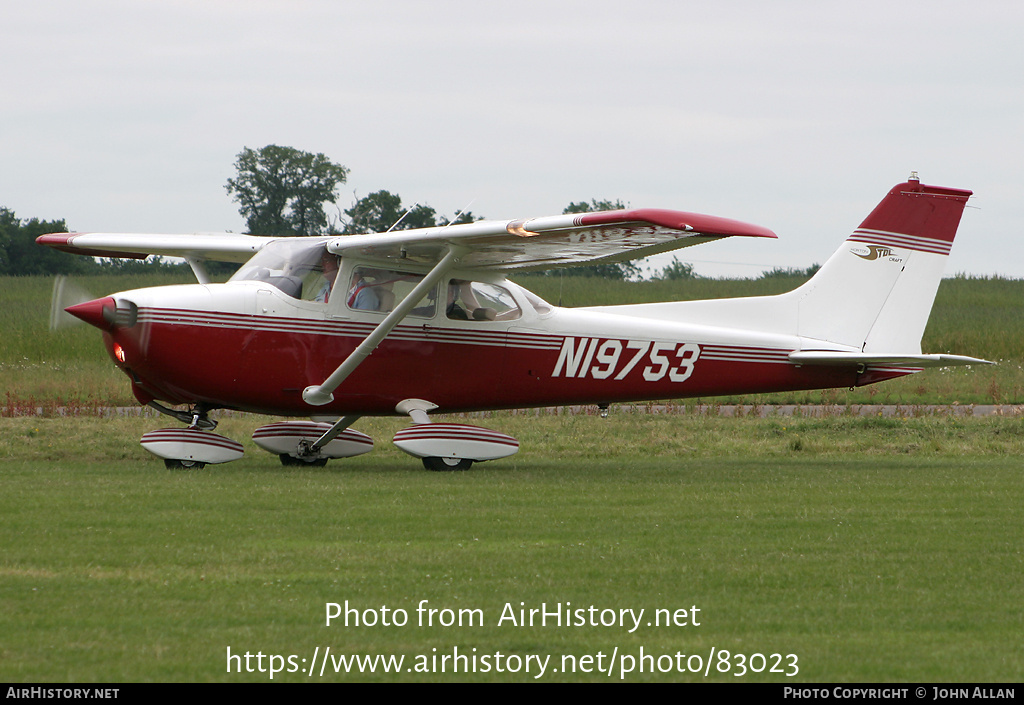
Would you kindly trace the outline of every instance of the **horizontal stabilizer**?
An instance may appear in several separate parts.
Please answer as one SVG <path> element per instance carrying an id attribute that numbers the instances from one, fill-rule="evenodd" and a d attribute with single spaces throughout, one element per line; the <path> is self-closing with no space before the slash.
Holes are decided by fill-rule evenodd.
<path id="1" fill-rule="evenodd" d="M 788 354 L 789 360 L 797 364 L 820 365 L 842 365 L 846 364 L 869 365 L 883 365 L 897 367 L 912 367 L 919 368 L 982 364 L 995 364 L 986 360 L 965 356 L 941 354 L 886 354 L 831 351 L 801 351 Z"/>

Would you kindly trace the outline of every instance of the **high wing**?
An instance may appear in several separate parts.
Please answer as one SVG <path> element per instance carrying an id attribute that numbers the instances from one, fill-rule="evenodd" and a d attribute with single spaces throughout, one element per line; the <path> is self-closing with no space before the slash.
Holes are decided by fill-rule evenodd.
<path id="1" fill-rule="evenodd" d="M 766 228 L 720 217 L 660 209 L 641 209 L 596 212 L 504 221 L 480 221 L 473 223 L 381 234 L 340 236 L 330 241 L 327 249 L 337 254 L 388 260 L 402 260 L 424 263 L 437 263 L 453 245 L 461 251 L 459 266 L 463 268 L 524 271 L 576 266 L 596 261 L 625 261 L 733 236 L 776 238 L 775 234 Z"/>
<path id="2" fill-rule="evenodd" d="M 555 216 L 505 221 L 479 221 L 474 223 L 383 233 L 334 236 L 327 241 L 329 250 L 335 254 L 430 264 L 438 263 L 454 245 L 460 252 L 459 267 L 495 270 L 532 270 L 575 266 L 596 261 L 625 261 L 733 236 L 776 238 L 775 234 L 766 228 L 720 217 L 660 209 L 638 209 Z M 70 253 L 106 257 L 142 259 L 150 255 L 177 256 L 192 260 L 244 262 L 276 237 L 221 233 L 173 234 L 55 233 L 37 237 L 37 243 Z"/>
<path id="3" fill-rule="evenodd" d="M 236 262 L 246 262 L 265 245 L 278 238 L 223 233 L 169 234 L 93 233 L 53 233 L 39 236 L 35 242 L 68 253 L 102 257 L 143 259 L 150 255 L 176 256 L 188 259 Z"/>

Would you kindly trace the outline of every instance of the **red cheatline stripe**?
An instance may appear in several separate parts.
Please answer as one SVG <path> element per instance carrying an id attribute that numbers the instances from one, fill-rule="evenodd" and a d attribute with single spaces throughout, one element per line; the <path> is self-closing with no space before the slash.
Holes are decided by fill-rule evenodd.
<path id="1" fill-rule="evenodd" d="M 700 360 L 705 361 L 729 361 L 759 363 L 789 363 L 788 356 L 791 351 L 767 348 L 730 346 L 702 345 Z"/>
<path id="2" fill-rule="evenodd" d="M 149 308 L 139 310 L 139 322 L 206 327 L 232 327 L 263 331 L 301 333 L 347 337 L 364 337 L 376 327 L 371 323 L 343 322 L 332 322 L 309 319 L 285 318 L 178 309 L 156 309 Z M 557 347 L 561 342 L 561 336 L 506 333 L 506 331 L 487 331 L 462 328 L 449 328 L 429 327 L 425 329 L 420 325 L 397 326 L 390 336 L 394 339 L 436 341 L 463 344 L 502 345 L 508 344 L 514 347 Z"/>

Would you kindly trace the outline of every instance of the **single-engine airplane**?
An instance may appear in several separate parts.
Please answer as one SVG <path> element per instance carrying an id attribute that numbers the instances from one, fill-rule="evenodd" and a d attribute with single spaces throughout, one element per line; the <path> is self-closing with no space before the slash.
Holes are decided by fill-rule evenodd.
<path id="1" fill-rule="evenodd" d="M 37 242 L 67 252 L 104 257 L 179 256 L 189 261 L 199 284 L 130 290 L 66 308 L 69 313 L 101 329 L 108 354 L 130 379 L 135 398 L 188 426 L 147 432 L 140 442 L 173 469 L 240 459 L 242 444 L 214 433 L 209 411 L 222 408 L 309 420 L 278 421 L 256 429 L 252 440 L 287 464 L 318 464 L 371 451 L 373 439 L 349 427 L 363 415 L 409 415 L 412 425 L 394 435 L 393 443 L 432 470 L 458 469 L 516 453 L 519 441 L 498 431 L 462 424 L 432 422 L 428 413 L 621 402 L 866 385 L 935 367 L 987 362 L 958 355 L 922 353 L 920 343 L 943 269 L 970 191 L 922 185 L 915 175 L 894 187 L 808 282 L 789 293 L 772 296 L 563 309 L 549 304 L 505 277 L 509 273 L 633 259 L 729 237 L 776 238 L 767 228 L 713 216 L 657 209 L 624 210 L 456 225 L 387 233 L 297 238 L 226 234 L 172 235 L 57 233 L 40 236 Z M 208 260 L 244 263 L 227 283 L 211 283 L 203 264 Z"/>

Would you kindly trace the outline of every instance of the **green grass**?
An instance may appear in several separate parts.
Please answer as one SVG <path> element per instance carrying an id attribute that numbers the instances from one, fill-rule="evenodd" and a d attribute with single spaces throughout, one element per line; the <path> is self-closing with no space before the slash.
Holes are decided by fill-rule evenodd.
<path id="1" fill-rule="evenodd" d="M 427 473 L 387 442 L 405 419 L 363 419 L 356 425 L 378 441 L 373 454 L 316 469 L 286 469 L 247 440 L 262 418 L 223 414 L 218 432 L 245 442 L 244 460 L 193 472 L 168 472 L 136 442 L 165 419 L 100 417 L 104 404 L 134 405 L 126 380 L 106 359 L 96 331 L 84 325 L 51 334 L 46 330 L 51 280 L 40 278 L 0 278 L 0 387 L 7 393 L 0 434 L 0 682 L 268 681 L 267 673 L 227 673 L 226 651 L 311 657 L 316 647 L 349 653 L 416 656 L 462 653 L 551 656 L 555 668 L 563 655 L 707 654 L 712 648 L 746 654 L 796 654 L 799 676 L 711 673 L 710 680 L 800 682 L 1017 681 L 1024 669 L 1020 647 L 1024 526 L 1018 517 L 1023 495 L 1024 419 L 1013 416 L 976 419 L 925 413 L 918 403 L 1018 403 L 1024 401 L 1022 281 L 995 279 L 944 280 L 923 347 L 1003 361 L 997 368 L 937 370 L 861 390 L 747 397 L 723 401 L 863 403 L 873 401 L 904 404 L 902 417 L 865 416 L 733 418 L 694 414 L 553 415 L 536 411 L 478 415 L 467 421 L 509 432 L 523 442 L 520 454 L 461 473 Z M 580 278 L 527 278 L 522 283 L 553 302 L 578 305 L 779 293 L 798 280 L 618 283 Z M 505 603 L 623 609 L 699 609 L 700 626 L 623 628 L 496 625 Z M 361 609 L 407 609 L 413 622 L 405 627 L 325 627 L 325 603 L 347 601 Z M 420 599 L 438 609 L 478 609 L 487 617 L 484 627 L 419 627 L 414 622 Z M 532 680 L 532 674 L 482 673 L 325 676 L 322 680 Z M 84 277 L 79 283 L 96 295 L 174 280 Z M 704 680 L 696 674 L 632 674 L 626 680 Z M 550 673 L 543 680 L 619 680 L 605 675 Z M 280 673 L 274 680 L 315 681 L 298 673 Z M 78 418 L 58 418 L 56 407 L 67 405 Z M 40 405 L 45 416 L 21 416 Z"/>
<path id="2" fill-rule="evenodd" d="M 386 441 L 405 421 L 379 418 L 357 424 L 379 442 L 374 454 L 309 470 L 288 470 L 246 441 L 246 459 L 193 472 L 170 472 L 137 445 L 139 434 L 161 423 L 150 419 L 0 419 L 0 541 L 0 681 L 268 681 L 267 673 L 226 673 L 226 651 L 311 656 L 317 646 L 338 653 L 425 655 L 477 648 L 477 654 L 551 655 L 553 666 L 566 654 L 699 654 L 706 658 L 712 647 L 738 653 L 797 654 L 799 676 L 714 674 L 709 680 L 798 682 L 1019 681 L 1024 526 L 1017 518 L 1024 495 L 1020 459 L 1024 446 L 1024 420 L 1013 417 L 963 419 L 947 416 L 733 419 L 695 415 L 659 416 L 613 413 L 611 417 L 493 414 L 474 422 L 516 434 L 524 445 L 520 454 L 461 473 L 428 473 Z M 699 609 L 700 626 L 639 628 L 496 625 L 504 604 L 572 603 L 574 607 Z M 412 620 L 406 627 L 325 627 L 325 603 L 347 601 L 361 609 L 405 609 Z M 279 673 L 275 681 L 416 680 L 531 681 L 530 674 L 319 676 Z M 485 626 L 420 627 L 415 624 L 420 599 L 438 609 L 479 609 Z M 223 417 L 219 431 L 241 440 L 262 420 L 236 415 Z M 703 681 L 703 675 L 634 673 L 625 680 Z M 619 680 L 617 675 L 548 673 L 544 680 Z"/>
<path id="3" fill-rule="evenodd" d="M 0 388 L 4 393 L 7 406 L 32 406 L 49 404 L 136 405 L 126 377 L 112 365 L 104 349 L 99 331 L 79 321 L 54 331 L 48 330 L 53 277 L 0 277 L 0 370 Z M 140 275 L 103 275 L 74 277 L 74 285 L 88 296 L 100 296 L 129 289 L 189 282 L 189 274 L 183 272 Z"/>

